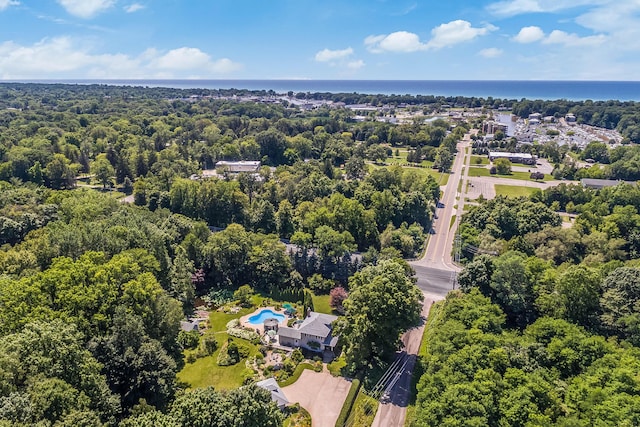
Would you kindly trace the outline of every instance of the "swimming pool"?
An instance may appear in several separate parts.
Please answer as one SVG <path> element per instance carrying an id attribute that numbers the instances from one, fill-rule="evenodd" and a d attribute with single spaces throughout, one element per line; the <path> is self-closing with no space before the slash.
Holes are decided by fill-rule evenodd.
<path id="1" fill-rule="evenodd" d="M 262 309 L 259 313 L 249 317 L 248 322 L 255 325 L 263 324 L 266 319 L 273 318 L 277 318 L 278 322 L 282 322 L 286 317 L 282 314 L 276 313 L 269 309 Z"/>

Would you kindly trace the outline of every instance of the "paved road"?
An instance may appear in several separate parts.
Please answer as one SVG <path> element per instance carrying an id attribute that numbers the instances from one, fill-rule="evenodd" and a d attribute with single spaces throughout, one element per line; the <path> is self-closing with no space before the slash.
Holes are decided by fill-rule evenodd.
<path id="1" fill-rule="evenodd" d="M 422 290 L 424 294 L 431 294 L 438 297 L 444 298 L 449 291 L 453 289 L 455 273 L 449 270 L 445 270 L 436 268 L 413 264 L 412 266 L 416 273 L 418 287 Z"/>
<path id="2" fill-rule="evenodd" d="M 457 192 L 460 180 L 463 180 L 463 189 L 466 182 L 470 159 L 466 154 L 466 148 L 472 144 L 468 133 L 457 146 L 458 152 L 452 167 L 452 172 L 439 205 L 436 210 L 437 218 L 434 222 L 424 256 L 420 259 L 410 263 L 416 273 L 418 287 L 422 290 L 425 296 L 425 300 L 422 313 L 423 319 L 427 318 L 431 306 L 434 301 L 443 299 L 452 288 L 454 278 L 460 268 L 453 263 L 451 256 L 453 242 L 460 215 L 463 210 L 464 201 Z M 411 384 L 413 372 L 424 330 L 424 324 L 406 332 L 403 337 L 404 351 L 399 353 L 397 357 L 402 358 L 406 357 L 406 362 L 396 383 L 391 390 L 388 402 L 380 404 L 373 423 L 373 427 L 403 427 L 406 417 L 406 410 L 411 392 Z M 456 221 L 452 224 L 451 219 L 456 214 Z"/>
<path id="3" fill-rule="evenodd" d="M 412 266 L 420 266 L 433 268 L 442 270 L 457 271 L 461 270 L 458 266 L 454 265 L 451 259 L 451 254 L 456 226 L 458 224 L 451 224 L 451 218 L 455 213 L 462 208 L 463 200 L 458 200 L 458 186 L 460 181 L 468 170 L 468 166 L 464 168 L 465 164 L 470 162 L 470 156 L 466 156 L 466 148 L 470 146 L 471 142 L 469 133 L 464 138 L 458 145 L 458 152 L 454 161 L 449 179 L 442 198 L 440 201 L 435 213 L 436 217 L 433 224 L 427 248 L 424 255 L 421 259 L 411 263 Z M 463 175 L 463 167 L 465 171 Z"/>
<path id="4" fill-rule="evenodd" d="M 398 353 L 397 357 L 402 359 L 406 357 L 406 364 L 403 363 L 403 369 L 400 371 L 398 380 L 390 392 L 388 402 L 380 404 L 371 427 L 400 427 L 404 425 L 406 417 L 406 410 L 411 392 L 411 386 L 413 373 L 420 345 L 424 331 L 425 323 L 431 306 L 434 301 L 442 299 L 442 296 L 432 295 L 427 295 L 422 310 L 423 321 L 420 326 L 413 328 L 405 333 L 402 340 L 404 345 L 404 350 Z"/>

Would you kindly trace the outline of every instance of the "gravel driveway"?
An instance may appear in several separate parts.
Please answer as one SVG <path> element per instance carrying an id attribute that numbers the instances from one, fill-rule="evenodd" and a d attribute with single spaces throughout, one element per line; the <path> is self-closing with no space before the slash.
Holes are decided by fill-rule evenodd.
<path id="1" fill-rule="evenodd" d="M 341 377 L 334 377 L 325 369 L 325 371 L 318 373 L 308 369 L 304 370 L 299 379 L 293 384 L 282 389 L 288 400 L 292 403 L 297 402 L 311 414 L 313 427 L 319 427 L 334 426 L 350 387 L 352 383 Z"/>

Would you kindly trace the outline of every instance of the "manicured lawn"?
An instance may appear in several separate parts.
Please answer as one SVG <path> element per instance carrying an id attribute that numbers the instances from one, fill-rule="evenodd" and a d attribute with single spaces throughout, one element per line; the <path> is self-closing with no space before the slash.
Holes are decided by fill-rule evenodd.
<path id="1" fill-rule="evenodd" d="M 229 321 L 234 319 L 239 318 L 256 310 L 256 308 L 243 308 L 236 314 L 220 312 L 215 311 L 210 313 L 209 318 L 209 329 L 218 332 L 222 331 L 222 332 L 226 331 L 226 325 Z"/>
<path id="2" fill-rule="evenodd" d="M 177 375 L 177 379 L 188 384 L 190 388 L 198 388 L 212 386 L 219 390 L 225 390 L 237 388 L 242 385 L 244 376 L 247 371 L 245 364 L 246 359 L 242 359 L 235 365 L 221 367 L 216 364 L 217 357 L 223 342 L 229 337 L 225 332 L 215 335 L 218 340 L 219 348 L 212 355 L 198 359 L 193 363 L 187 363 L 184 367 Z M 235 341 L 248 344 L 252 349 L 250 356 L 254 356 L 258 351 L 257 347 L 241 339 L 234 338 Z"/>
<path id="3" fill-rule="evenodd" d="M 489 159 L 487 157 L 483 156 L 476 155 L 472 155 L 471 158 L 471 163 L 470 161 L 471 166 L 486 165 L 490 164 L 489 163 Z"/>
<path id="4" fill-rule="evenodd" d="M 328 314 L 335 314 L 329 304 L 330 300 L 330 295 L 316 295 L 312 294 L 312 299 L 314 307 L 314 311 L 321 313 Z"/>
<path id="5" fill-rule="evenodd" d="M 530 187 L 518 186 L 504 185 L 496 184 L 495 187 L 496 195 L 503 195 L 509 197 L 528 197 L 532 194 L 538 189 Z"/>
<path id="6" fill-rule="evenodd" d="M 442 173 L 430 167 L 422 167 L 402 166 L 404 170 L 412 170 L 417 172 L 419 176 L 425 176 L 429 175 L 433 176 L 436 181 L 441 186 L 446 185 L 448 181 L 450 174 L 446 173 Z M 379 168 L 389 168 L 389 165 L 381 166 L 380 165 L 368 164 L 368 167 L 372 170 Z M 427 161 L 423 161 L 423 165 L 424 163 Z M 433 162 L 426 162 L 429 163 Z"/>
<path id="7" fill-rule="evenodd" d="M 521 172 L 515 171 L 508 175 L 491 175 L 489 169 L 485 167 L 474 167 L 470 167 L 468 175 L 472 177 L 490 177 L 510 179 L 523 180 L 531 181 L 530 177 L 530 173 L 526 172 Z M 555 179 L 547 173 L 542 181 L 551 181 Z"/>

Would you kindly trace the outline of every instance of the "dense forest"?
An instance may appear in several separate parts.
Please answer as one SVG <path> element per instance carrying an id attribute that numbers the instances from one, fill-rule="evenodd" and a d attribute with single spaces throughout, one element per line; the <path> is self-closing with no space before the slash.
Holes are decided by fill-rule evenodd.
<path id="1" fill-rule="evenodd" d="M 637 186 L 624 184 L 596 191 L 577 185 L 562 184 L 533 194 L 529 200 L 500 198 L 482 203 L 463 217 L 461 233 L 465 241 L 466 266 L 459 276 L 460 290 L 450 294 L 444 303 L 435 306 L 429 320 L 425 351 L 420 364 L 423 374 L 418 386 L 416 425 L 605 426 L 631 426 L 640 423 L 640 337 L 638 308 L 640 291 L 640 191 Z M 571 228 L 564 228 L 556 211 L 572 213 L 575 217 Z"/>
<path id="2" fill-rule="evenodd" d="M 175 378 L 184 363 L 185 337 L 179 333 L 179 321 L 193 312 L 197 299 L 222 300 L 245 286 L 265 297 L 323 295 L 340 288 L 346 313 L 336 327 L 347 339 L 344 352 L 348 370 L 394 354 L 399 334 L 417 321 L 421 297 L 407 264 L 402 259 L 420 254 L 440 192 L 436 169 L 445 174 L 453 159 L 457 142 L 470 125 L 451 126 L 444 120 L 396 125 L 373 121 L 356 122 L 350 110 L 325 106 L 308 111 L 290 104 L 240 101 L 233 96 L 274 96 L 269 92 L 190 90 L 110 86 L 4 84 L 0 86 L 0 395 L 0 426 L 103 426 L 164 425 L 277 426 L 283 421 L 267 393 L 250 385 L 233 391 L 189 390 Z M 470 422 L 491 425 L 588 425 L 587 420 L 603 420 L 601 425 L 636 425 L 637 389 L 637 260 L 640 255 L 640 195 L 636 187 L 622 186 L 598 192 L 563 184 L 523 200 L 498 199 L 483 203 L 462 218 L 465 268 L 459 279 L 461 290 L 434 312 L 428 356 L 420 365 L 426 374 L 418 387 L 419 423 L 436 426 L 469 416 Z M 479 106 L 494 107 L 495 100 L 387 97 L 300 94 L 299 98 L 357 102 Z M 262 165 L 258 173 L 220 174 L 217 179 L 199 176 L 220 160 L 259 160 Z M 397 148 L 408 149 L 409 168 L 384 163 Z M 475 407 L 456 414 L 448 406 L 467 399 Z M 572 228 L 563 228 L 558 211 L 577 216 Z M 221 343 L 204 335 L 202 352 L 209 354 Z M 611 167 L 630 153 L 606 150 Z M 610 420 L 602 414 L 607 404 L 620 409 Z M 595 381 L 611 374 L 621 378 L 597 386 Z M 526 420 L 514 405 L 529 402 Z M 482 390 L 477 406 L 471 391 Z"/>
<path id="3" fill-rule="evenodd" d="M 383 297 L 381 307 L 405 307 L 407 318 L 389 326 L 383 335 L 370 330 L 366 343 L 359 338 L 360 328 L 342 331 L 355 337 L 349 343 L 373 346 L 366 354 L 353 349 L 349 360 L 354 371 L 361 360 L 391 355 L 400 332 L 416 320 L 420 297 L 403 264 L 391 260 L 420 252 L 440 189 L 431 173 L 382 164 L 392 146 L 427 146 L 450 157 L 464 126 L 449 135 L 447 122 L 401 126 L 372 122 L 352 123 L 348 111 L 324 109 L 308 112 L 292 107 L 219 99 L 208 92 L 98 86 L 8 85 L 0 86 L 0 343 L 0 425 L 80 425 L 273 426 L 282 424 L 282 416 L 265 391 L 249 386 L 228 392 L 206 389 L 188 391 L 175 377 L 184 364 L 185 335 L 179 333 L 179 321 L 193 312 L 197 297 L 212 301 L 225 300 L 242 286 L 268 297 L 307 296 L 307 290 L 326 295 L 335 287 L 355 293 L 345 304 L 354 320 L 372 300 L 372 292 Z M 194 179 L 203 168 L 211 169 L 217 160 L 259 160 L 264 165 L 257 174 Z M 390 306 L 385 293 L 402 277 L 397 306 Z M 205 335 L 201 353 L 209 354 L 222 344 Z"/>

